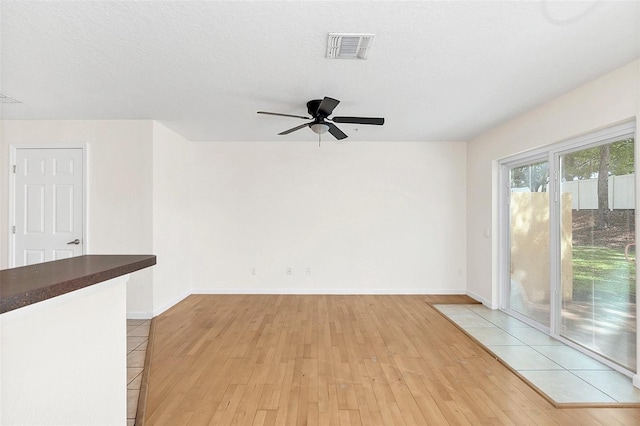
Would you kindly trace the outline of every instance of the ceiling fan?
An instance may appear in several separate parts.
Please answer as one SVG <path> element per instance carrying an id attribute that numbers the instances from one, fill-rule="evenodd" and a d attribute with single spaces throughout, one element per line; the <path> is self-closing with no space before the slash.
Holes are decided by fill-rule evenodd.
<path id="1" fill-rule="evenodd" d="M 311 117 L 263 111 L 258 111 L 259 114 L 264 114 L 289 117 L 298 118 L 313 121 L 291 128 L 280 133 L 277 135 L 285 135 L 301 129 L 308 126 L 314 132 L 320 135 L 327 132 L 331 133 L 335 138 L 339 140 L 347 138 L 347 135 L 338 128 L 334 123 L 364 124 L 369 125 L 384 125 L 384 118 L 364 117 L 337 116 L 330 119 L 328 118 L 340 101 L 329 97 L 325 97 L 322 100 L 318 99 L 307 102 L 307 107 L 308 113 Z"/>

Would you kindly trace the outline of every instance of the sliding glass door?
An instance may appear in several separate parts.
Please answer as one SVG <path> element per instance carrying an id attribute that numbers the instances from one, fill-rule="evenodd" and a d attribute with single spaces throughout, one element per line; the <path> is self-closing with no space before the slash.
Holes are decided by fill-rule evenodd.
<path id="1" fill-rule="evenodd" d="M 560 323 L 558 331 L 560 335 L 631 370 L 636 370 L 636 301 L 634 140 L 631 136 L 603 144 L 560 154 L 561 197 L 560 202 L 562 234 L 571 236 L 563 242 L 561 253 L 561 279 L 562 297 Z"/>
<path id="2" fill-rule="evenodd" d="M 504 245 L 501 251 L 502 277 L 501 306 L 505 311 L 574 346 L 605 360 L 614 368 L 635 372 L 637 364 L 636 328 L 635 163 L 635 123 L 626 123 L 526 154 L 519 155 L 501 162 L 501 240 Z"/>
<path id="3" fill-rule="evenodd" d="M 508 309 L 548 328 L 550 307 L 549 276 L 549 162 L 545 160 L 529 162 L 509 168 L 509 202 L 510 281 L 508 291 Z"/>

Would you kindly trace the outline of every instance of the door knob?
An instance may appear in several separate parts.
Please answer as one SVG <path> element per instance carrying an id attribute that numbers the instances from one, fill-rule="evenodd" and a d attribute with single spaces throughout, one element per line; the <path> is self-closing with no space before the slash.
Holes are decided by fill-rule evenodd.
<path id="1" fill-rule="evenodd" d="M 67 243 L 67 245 L 73 245 L 71 244 L 77 245 L 81 244 L 79 239 L 76 239 L 72 241 Z"/>

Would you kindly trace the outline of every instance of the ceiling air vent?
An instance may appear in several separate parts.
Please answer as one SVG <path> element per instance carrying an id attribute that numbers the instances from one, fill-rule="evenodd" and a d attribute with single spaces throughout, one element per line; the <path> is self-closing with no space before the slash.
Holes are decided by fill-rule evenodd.
<path id="1" fill-rule="evenodd" d="M 367 59 L 368 54 L 373 42 L 374 34 L 333 33 L 329 33 L 327 48 L 327 58 L 334 59 Z"/>
<path id="2" fill-rule="evenodd" d="M 14 99 L 2 94 L 0 94 L 0 103 L 22 103 L 21 101 Z"/>

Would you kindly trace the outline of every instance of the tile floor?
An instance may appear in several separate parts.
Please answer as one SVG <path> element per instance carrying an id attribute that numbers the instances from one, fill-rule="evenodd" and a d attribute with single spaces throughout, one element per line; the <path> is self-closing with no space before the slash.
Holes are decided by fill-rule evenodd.
<path id="1" fill-rule="evenodd" d="M 558 404 L 587 403 L 596 404 L 619 403 L 640 404 L 640 389 L 634 387 L 630 378 L 614 370 L 536 329 L 501 311 L 489 309 L 482 305 L 433 305 L 441 312 L 495 355 Z"/>
<path id="2" fill-rule="evenodd" d="M 151 320 L 136 320 L 128 319 L 127 322 L 127 426 L 134 426 L 137 408 L 138 398 L 142 380 L 142 375 L 145 359 Z"/>

